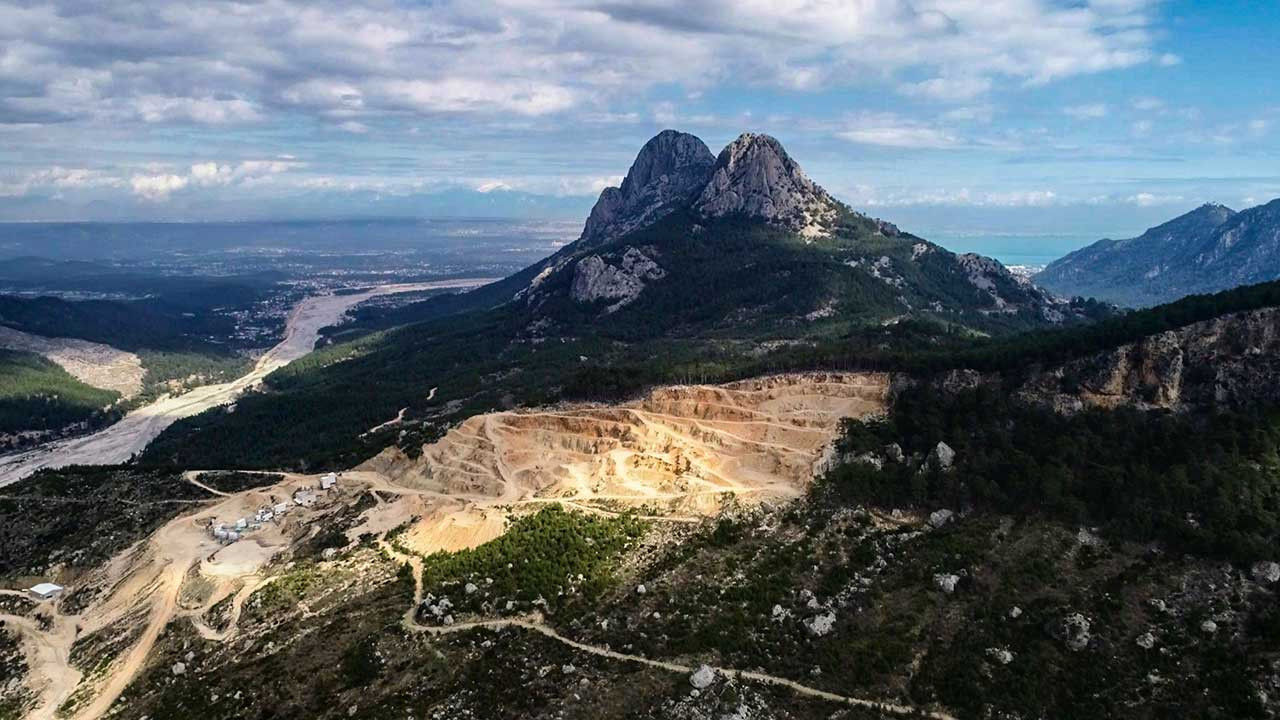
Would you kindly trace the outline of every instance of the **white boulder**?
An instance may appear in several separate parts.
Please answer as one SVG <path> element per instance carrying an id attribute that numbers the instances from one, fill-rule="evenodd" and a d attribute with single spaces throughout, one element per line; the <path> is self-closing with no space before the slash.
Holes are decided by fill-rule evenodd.
<path id="1" fill-rule="evenodd" d="M 713 684 L 716 678 L 716 672 L 709 666 L 704 664 L 699 666 L 689 679 L 690 684 L 696 689 L 701 690 L 706 688 Z"/>

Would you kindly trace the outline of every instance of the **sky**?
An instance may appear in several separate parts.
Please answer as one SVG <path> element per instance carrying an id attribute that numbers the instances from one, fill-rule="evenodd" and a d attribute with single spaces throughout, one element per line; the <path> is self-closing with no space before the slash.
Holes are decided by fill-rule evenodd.
<path id="1" fill-rule="evenodd" d="M 716 151 L 743 131 L 776 135 L 811 177 L 849 205 L 917 232 L 1026 238 L 1131 234 L 1212 200 L 1238 209 L 1280 197 L 1280 83 L 1274 72 L 1280 5 L 1272 0 L 352 0 L 0 2 L 0 220 L 213 220 L 388 216 L 583 217 L 602 188 L 619 182 L 643 141 L 665 127 L 693 132 Z"/>

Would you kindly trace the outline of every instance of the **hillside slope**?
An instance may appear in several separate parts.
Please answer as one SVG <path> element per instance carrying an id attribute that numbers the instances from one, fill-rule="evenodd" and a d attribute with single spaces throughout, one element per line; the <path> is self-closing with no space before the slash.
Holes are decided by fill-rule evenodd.
<path id="1" fill-rule="evenodd" d="M 1239 212 L 1210 203 L 1128 240 L 1103 240 L 1056 260 L 1034 278 L 1036 283 L 1061 294 L 1093 297 L 1123 305 L 1140 307 L 1169 302 L 1186 295 L 1212 292 L 1280 278 L 1280 200 Z"/>

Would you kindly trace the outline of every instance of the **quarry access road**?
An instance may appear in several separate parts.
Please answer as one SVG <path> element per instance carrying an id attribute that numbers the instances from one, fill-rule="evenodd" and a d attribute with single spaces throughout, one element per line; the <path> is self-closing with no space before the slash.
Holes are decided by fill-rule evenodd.
<path id="1" fill-rule="evenodd" d="M 374 297 L 392 294 L 438 289 L 475 287 L 492 282 L 494 278 L 467 278 L 419 283 L 382 285 L 357 293 L 313 296 L 300 301 L 289 314 L 283 339 L 260 358 L 250 372 L 234 381 L 200 387 L 178 396 L 167 396 L 131 412 L 118 422 L 90 435 L 53 442 L 33 449 L 0 457 L 0 487 L 16 482 L 42 469 L 64 467 L 70 465 L 109 465 L 125 463 L 141 452 L 168 427 L 178 420 L 233 401 L 246 390 L 259 384 L 268 374 L 310 353 L 314 348 L 321 329 L 338 323 L 351 308 Z"/>
<path id="2" fill-rule="evenodd" d="M 697 668 L 679 663 L 648 658 L 643 656 L 618 652 L 607 647 L 578 642 L 561 634 L 545 623 L 541 615 L 537 613 L 522 617 L 474 621 L 442 626 L 428 626 L 417 622 L 416 613 L 424 597 L 422 578 L 423 565 L 419 557 L 400 552 L 383 537 L 378 539 L 378 545 L 394 560 L 408 564 L 412 568 L 415 583 L 412 603 L 403 616 L 402 624 L 406 631 L 440 636 L 482 629 L 496 630 L 516 628 L 535 632 L 581 652 L 613 660 L 638 664 L 684 675 L 691 675 Z M 955 716 L 942 711 L 836 694 L 766 673 L 710 666 L 716 673 L 731 678 L 787 688 L 800 695 L 845 705 L 870 709 L 892 715 L 929 718 L 933 720 L 958 720 Z"/>

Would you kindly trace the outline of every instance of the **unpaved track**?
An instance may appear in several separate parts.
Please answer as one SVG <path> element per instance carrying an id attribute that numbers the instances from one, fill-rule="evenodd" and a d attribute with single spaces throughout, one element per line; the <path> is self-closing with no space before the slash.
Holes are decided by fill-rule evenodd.
<path id="1" fill-rule="evenodd" d="M 175 397 L 164 397 L 151 404 L 133 411 L 117 423 L 90 435 L 51 443 L 32 450 L 0 457 L 0 487 L 17 481 L 45 468 L 56 468 L 71 465 L 107 465 L 124 463 L 140 452 L 167 428 L 178 420 L 230 402 L 274 371 L 310 353 L 313 349 L 321 329 L 337 323 L 350 308 L 375 296 L 433 289 L 473 287 L 492 281 L 486 277 L 411 284 L 384 285 L 358 294 L 316 296 L 301 301 L 289 315 L 283 340 L 261 357 L 251 371 L 235 381 L 201 387 Z"/>
<path id="2" fill-rule="evenodd" d="M 414 633 L 426 633 L 439 636 L 481 629 L 495 630 L 517 628 L 535 632 L 581 652 L 613 660 L 643 665 L 683 675 L 690 675 L 697 669 L 693 666 L 614 651 L 610 648 L 578 642 L 561 634 L 545 622 L 540 614 L 536 613 L 525 617 L 475 621 L 443 626 L 425 626 L 416 621 L 416 611 L 422 601 L 424 594 L 421 578 L 422 564 L 418 557 L 401 553 L 383 538 L 378 543 L 394 560 L 409 564 L 413 571 L 415 582 L 413 601 L 404 614 L 402 624 L 407 631 Z M 728 677 L 787 688 L 801 695 L 846 705 L 867 708 L 894 715 L 931 718 L 935 720 L 957 720 L 952 714 L 922 708 L 840 695 L 808 686 L 789 679 L 764 673 L 712 666 L 714 670 Z"/>

